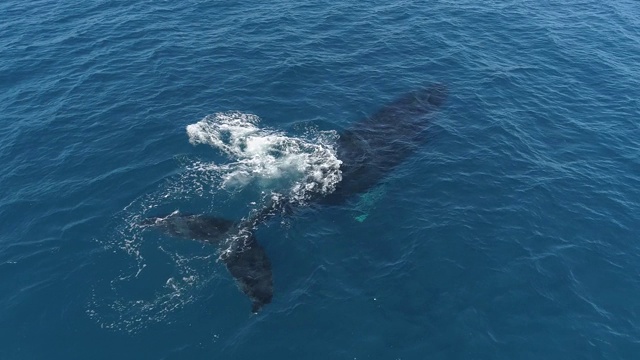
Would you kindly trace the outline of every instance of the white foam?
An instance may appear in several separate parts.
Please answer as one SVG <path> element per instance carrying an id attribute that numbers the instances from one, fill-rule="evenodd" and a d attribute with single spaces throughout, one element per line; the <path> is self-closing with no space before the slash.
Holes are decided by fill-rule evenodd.
<path id="1" fill-rule="evenodd" d="M 187 126 L 186 130 L 191 144 L 207 144 L 220 151 L 229 158 L 230 163 L 222 164 L 197 164 L 199 170 L 216 174 L 222 181 L 222 187 L 228 188 L 243 187 L 251 183 L 256 183 L 266 190 L 288 196 L 291 201 L 304 202 L 316 193 L 322 195 L 332 192 L 341 178 L 340 166 L 341 162 L 336 156 L 335 147 L 336 133 L 332 131 L 323 132 L 317 131 L 310 131 L 302 137 L 292 137 L 281 131 L 258 127 L 260 119 L 255 115 L 238 112 L 228 112 L 209 115 L 196 123 Z"/>

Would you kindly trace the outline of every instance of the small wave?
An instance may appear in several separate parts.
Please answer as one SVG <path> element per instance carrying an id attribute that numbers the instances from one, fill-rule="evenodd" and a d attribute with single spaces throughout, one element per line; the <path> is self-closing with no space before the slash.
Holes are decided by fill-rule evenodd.
<path id="1" fill-rule="evenodd" d="M 238 112 L 228 112 L 209 115 L 196 123 L 185 127 L 191 144 L 206 144 L 220 151 L 232 161 L 226 164 L 204 163 L 194 164 L 198 169 L 220 178 L 222 188 L 241 188 L 255 183 L 268 193 L 276 193 L 286 196 L 293 202 L 303 203 L 316 195 L 324 195 L 333 191 L 342 178 L 340 170 L 341 161 L 336 156 L 335 144 L 338 134 L 334 131 L 309 131 L 301 137 L 292 137 L 280 131 L 259 127 L 260 118 L 255 115 Z"/>

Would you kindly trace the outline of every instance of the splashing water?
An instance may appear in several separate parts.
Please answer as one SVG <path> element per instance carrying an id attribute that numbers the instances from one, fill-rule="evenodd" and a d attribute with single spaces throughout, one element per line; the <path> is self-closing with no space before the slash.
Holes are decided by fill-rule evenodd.
<path id="1" fill-rule="evenodd" d="M 222 180 L 221 187 L 226 188 L 244 187 L 250 184 L 256 184 L 268 192 L 280 194 L 297 203 L 304 203 L 315 195 L 324 195 L 333 191 L 336 185 L 342 178 L 340 170 L 341 161 L 336 157 L 335 144 L 338 134 L 334 131 L 310 131 L 302 137 L 291 137 L 279 131 L 258 127 L 259 117 L 239 112 L 226 112 L 207 116 L 198 122 L 187 126 L 186 130 L 191 144 L 207 144 L 220 151 L 232 161 L 228 164 L 202 163 L 196 164 L 201 171 L 216 175 Z"/>

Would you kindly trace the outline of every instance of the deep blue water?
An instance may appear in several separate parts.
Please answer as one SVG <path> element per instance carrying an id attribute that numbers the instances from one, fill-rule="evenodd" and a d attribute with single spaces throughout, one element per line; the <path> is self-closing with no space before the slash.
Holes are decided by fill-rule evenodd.
<path id="1" fill-rule="evenodd" d="M 212 1 L 152 2 L 91 1 L 71 2 L 5 0 L 0 3 L 0 272 L 0 359 L 635 359 L 640 353 L 640 5 L 635 0 L 327 2 L 323 1 L 225 2 Z M 386 177 L 384 184 L 340 207 L 310 207 L 260 228 L 256 234 L 272 261 L 275 291 L 273 302 L 256 315 L 250 313 L 250 303 L 217 258 L 217 248 L 138 229 L 135 221 L 150 214 L 177 210 L 218 214 L 237 219 L 245 215 L 262 192 L 282 183 L 256 175 L 241 186 L 223 186 L 223 170 L 211 167 L 234 161 L 213 146 L 191 144 L 186 128 L 211 114 L 230 111 L 258 116 L 265 133 L 313 142 L 332 129 L 344 129 L 404 93 L 432 83 L 447 84 L 449 100 L 433 119 L 428 143 Z"/>

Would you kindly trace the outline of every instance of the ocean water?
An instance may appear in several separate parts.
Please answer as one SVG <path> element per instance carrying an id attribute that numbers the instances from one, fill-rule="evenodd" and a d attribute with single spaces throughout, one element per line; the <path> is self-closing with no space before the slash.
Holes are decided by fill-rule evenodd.
<path id="1" fill-rule="evenodd" d="M 0 359 L 636 359 L 640 350 L 640 3 L 634 0 L 329 2 L 143 1 L 6 1 L 0 2 L 0 256 Z M 213 214 L 237 220 L 259 207 L 265 196 L 283 192 L 304 196 L 306 181 L 321 169 L 340 169 L 334 146 L 341 131 L 407 92 L 435 83 L 445 84 L 450 95 L 431 123 L 427 143 L 385 177 L 381 184 L 337 207 L 299 204 L 292 215 L 278 217 L 258 228 L 256 235 L 273 263 L 274 300 L 256 315 L 219 259 L 220 249 L 207 244 L 175 238 L 137 226 L 142 218 L 176 211 Z M 326 194 L 341 180 L 339 171 L 325 171 L 313 181 L 327 186 L 314 190 Z"/>

